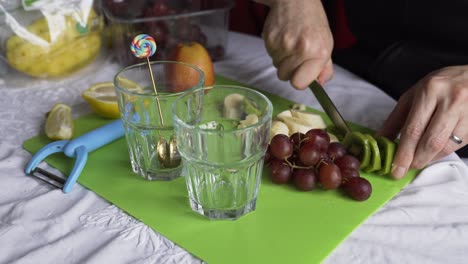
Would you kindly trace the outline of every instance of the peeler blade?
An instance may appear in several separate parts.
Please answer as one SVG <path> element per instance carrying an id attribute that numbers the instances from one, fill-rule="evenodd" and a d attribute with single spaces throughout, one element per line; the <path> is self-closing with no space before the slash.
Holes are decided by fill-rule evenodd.
<path id="1" fill-rule="evenodd" d="M 31 175 L 51 185 L 60 189 L 62 189 L 65 183 L 65 179 L 51 172 L 46 170 L 39 167 L 36 167 L 31 173 Z"/>

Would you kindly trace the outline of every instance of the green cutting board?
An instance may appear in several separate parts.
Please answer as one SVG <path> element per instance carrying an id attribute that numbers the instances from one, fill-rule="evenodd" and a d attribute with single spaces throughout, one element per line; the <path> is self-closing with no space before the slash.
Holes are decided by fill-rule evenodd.
<path id="1" fill-rule="evenodd" d="M 125 140 L 122 138 L 91 153 L 79 179 L 80 183 L 141 221 L 196 256 L 209 263 L 237 264 L 242 263 L 318 263 L 328 256 L 333 249 L 371 215 L 395 195 L 414 178 L 416 172 L 412 171 L 402 180 L 396 181 L 386 177 L 362 173 L 373 185 L 373 194 L 366 202 L 357 202 L 346 197 L 338 191 L 327 191 L 316 189 L 310 192 L 302 192 L 295 190 L 293 186 L 272 184 L 265 172 L 261 184 L 256 211 L 236 220 L 211 221 L 191 211 L 188 201 L 184 177 L 170 182 L 147 181 L 132 173 Z M 75 125 L 75 137 L 109 122 L 110 121 L 91 115 L 77 119 Z M 66 174 L 70 172 L 75 161 L 60 154 L 55 154 L 46 160 L 50 164 Z M 24 142 L 24 148 L 33 153 L 50 142 L 43 134 Z M 294 103 L 278 96 L 267 94 L 274 106 L 274 114 L 290 108 Z M 220 84 L 243 84 L 218 76 L 216 82 Z M 352 129 L 362 131 L 370 131 L 360 126 L 352 125 Z M 314 113 L 319 111 L 308 109 Z"/>

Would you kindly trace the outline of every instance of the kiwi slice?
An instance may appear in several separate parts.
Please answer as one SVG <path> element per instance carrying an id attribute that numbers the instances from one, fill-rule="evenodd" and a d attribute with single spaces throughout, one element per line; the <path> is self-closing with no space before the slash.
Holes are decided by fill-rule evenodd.
<path id="1" fill-rule="evenodd" d="M 377 136 L 376 138 L 379 148 L 381 152 L 381 169 L 377 171 L 378 174 L 383 175 L 390 173 L 393 160 L 396 148 L 396 143 L 383 136 Z"/>
<path id="2" fill-rule="evenodd" d="M 243 109 L 245 114 L 247 115 L 252 114 L 256 114 L 254 115 L 260 116 L 261 115 L 261 111 L 258 107 L 256 103 L 252 100 L 248 98 L 244 98 L 243 102 L 242 100 L 243 105 Z"/>
<path id="3" fill-rule="evenodd" d="M 371 154 L 370 161 L 367 167 L 363 168 L 364 171 L 369 173 L 370 172 L 380 171 L 382 164 L 381 159 L 381 155 L 378 144 L 375 138 L 368 134 L 363 135 L 368 139 Z"/>
<path id="4" fill-rule="evenodd" d="M 363 134 L 359 132 L 348 132 L 343 140 L 343 144 L 349 153 L 356 157 L 360 160 L 360 168 L 362 169 L 367 168 L 370 162 L 371 152 L 369 141 L 367 137 Z"/>

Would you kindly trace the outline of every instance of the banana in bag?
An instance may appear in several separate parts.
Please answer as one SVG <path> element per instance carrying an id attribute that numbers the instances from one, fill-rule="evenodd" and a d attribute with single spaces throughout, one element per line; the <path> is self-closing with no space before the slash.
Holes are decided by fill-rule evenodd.
<path id="1" fill-rule="evenodd" d="M 10 36 L 1 38 L 6 40 L 2 43 L 3 55 L 8 65 L 17 70 L 30 76 L 44 78 L 65 76 L 78 70 L 94 61 L 100 52 L 102 43 L 101 35 L 103 27 L 102 17 L 95 12 L 92 0 L 59 1 L 35 0 L 23 0 L 22 5 L 11 11 L 7 10 L 0 2 L 0 12 L 4 12 L 0 18 L 11 32 Z M 33 20 L 28 22 L 33 16 Z"/>

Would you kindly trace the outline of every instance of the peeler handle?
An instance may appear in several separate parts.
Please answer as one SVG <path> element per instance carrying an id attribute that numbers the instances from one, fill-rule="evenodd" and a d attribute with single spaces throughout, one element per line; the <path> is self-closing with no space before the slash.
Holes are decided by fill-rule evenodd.
<path id="1" fill-rule="evenodd" d="M 84 146 L 87 152 L 91 152 L 98 148 L 107 144 L 125 135 L 122 121 L 123 120 L 119 119 L 114 121 L 82 135 L 76 138 L 71 141 L 65 146 L 64 151 L 65 155 L 69 157 L 76 157 L 76 150 L 80 147 Z"/>

